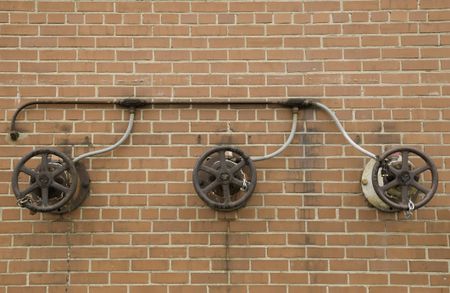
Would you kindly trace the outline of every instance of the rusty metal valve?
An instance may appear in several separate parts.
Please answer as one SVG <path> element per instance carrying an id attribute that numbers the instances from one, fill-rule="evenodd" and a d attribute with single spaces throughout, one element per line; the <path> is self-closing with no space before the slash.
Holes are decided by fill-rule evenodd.
<path id="1" fill-rule="evenodd" d="M 12 177 L 11 185 L 19 206 L 27 208 L 33 212 L 43 212 L 62 213 L 70 211 L 77 207 L 87 196 L 89 192 L 89 179 L 86 171 L 81 164 L 76 164 L 65 154 L 58 150 L 49 148 L 35 150 L 29 153 L 22 158 L 14 169 Z"/>
<path id="2" fill-rule="evenodd" d="M 431 158 L 424 153 L 416 149 L 408 147 L 394 148 L 384 153 L 375 163 L 372 170 L 371 179 L 375 192 L 382 201 L 390 207 L 400 210 L 405 210 L 410 212 L 423 206 L 429 202 L 436 193 L 438 185 L 438 173 L 435 165 Z"/>
<path id="3" fill-rule="evenodd" d="M 246 205 L 252 194 L 256 186 L 256 170 L 250 157 L 239 149 L 228 146 L 218 146 L 204 153 L 198 160 L 193 171 L 193 185 L 199 197 L 210 207 L 219 211 L 232 211 L 241 208 Z"/>

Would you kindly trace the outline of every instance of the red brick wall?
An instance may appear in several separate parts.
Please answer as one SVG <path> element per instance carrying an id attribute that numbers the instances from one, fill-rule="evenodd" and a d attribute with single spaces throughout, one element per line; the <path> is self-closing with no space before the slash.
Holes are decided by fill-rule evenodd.
<path id="1" fill-rule="evenodd" d="M 0 128 L 3 135 L 0 146 L 0 293 L 32 292 L 41 293 L 70 292 L 84 293 L 189 292 L 212 293 L 269 292 L 372 293 L 394 291 L 400 293 L 449 292 L 450 222 L 449 204 L 450 126 L 450 0 L 420 0 L 314 1 L 307 0 L 287 2 L 146 2 L 56 2 L 0 1 Z M 30 213 L 17 207 L 10 186 L 11 172 L 18 159 L 35 147 L 55 146 L 72 156 L 116 142 L 126 127 L 128 114 L 120 108 L 85 106 L 30 109 L 18 117 L 22 138 L 15 142 L 8 140 L 9 122 L 17 106 L 32 99 L 127 98 L 272 98 L 305 97 L 319 100 L 335 110 L 352 137 L 378 155 L 391 146 L 412 145 L 424 150 L 437 164 L 440 176 L 438 195 L 408 221 L 402 214 L 381 213 L 367 204 L 358 181 L 367 159 L 347 145 L 323 111 L 302 110 L 294 143 L 278 158 L 256 164 L 259 182 L 248 206 L 236 212 L 219 213 L 207 208 L 194 192 L 190 178 L 196 158 L 215 144 L 237 145 L 253 156 L 271 152 L 283 142 L 290 128 L 290 110 L 273 107 L 194 107 L 190 108 L 158 107 L 139 110 L 132 138 L 114 152 L 84 161 L 92 180 L 91 195 L 81 208 L 62 216 Z"/>

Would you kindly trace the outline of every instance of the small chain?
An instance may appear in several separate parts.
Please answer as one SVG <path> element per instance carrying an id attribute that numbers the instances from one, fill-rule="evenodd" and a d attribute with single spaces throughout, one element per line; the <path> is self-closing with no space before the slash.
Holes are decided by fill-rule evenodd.
<path id="1" fill-rule="evenodd" d="M 247 191 L 248 187 L 247 181 L 244 177 L 243 182 L 241 189 L 243 191 Z"/>
<path id="2" fill-rule="evenodd" d="M 408 209 L 409 210 L 405 211 L 405 217 L 406 219 L 410 219 L 412 216 L 413 212 L 415 208 L 415 206 L 411 199 L 410 199 L 408 203 Z"/>
<path id="3" fill-rule="evenodd" d="M 17 200 L 16 204 L 20 207 L 25 207 L 25 204 L 26 206 L 27 202 L 31 202 L 31 198 L 30 194 L 27 195 Z"/>

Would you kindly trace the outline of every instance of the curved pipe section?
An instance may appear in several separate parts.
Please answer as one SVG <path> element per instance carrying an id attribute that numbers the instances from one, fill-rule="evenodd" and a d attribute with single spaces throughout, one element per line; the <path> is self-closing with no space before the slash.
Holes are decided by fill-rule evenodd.
<path id="1" fill-rule="evenodd" d="M 351 145 L 360 152 L 369 157 L 377 161 L 378 161 L 378 157 L 376 155 L 360 146 L 354 141 L 352 139 L 345 130 L 344 128 L 333 111 L 325 105 L 318 102 L 311 102 L 311 104 L 323 110 L 327 113 L 329 114 L 329 115 L 335 123 L 339 130 L 345 138 L 350 144 Z"/>
<path id="2" fill-rule="evenodd" d="M 294 137 L 296 133 L 298 114 L 298 107 L 294 107 L 293 109 L 293 113 L 292 124 L 290 134 L 288 138 L 284 144 L 277 150 L 272 153 L 265 156 L 256 157 L 250 158 L 254 161 L 260 161 L 270 159 L 280 154 L 281 153 L 291 144 Z"/>
<path id="3" fill-rule="evenodd" d="M 85 105 L 89 104 L 94 105 L 113 105 L 117 103 L 114 101 L 105 101 L 99 100 L 91 101 L 93 100 L 85 101 L 80 101 L 68 100 L 64 101 L 48 100 L 32 101 L 24 104 L 17 109 L 13 115 L 11 122 L 10 131 L 9 133 L 12 140 L 14 141 L 18 139 L 19 133 L 16 128 L 16 122 L 17 118 L 21 111 L 32 106 L 39 105 Z"/>
<path id="4" fill-rule="evenodd" d="M 133 127 L 135 115 L 135 111 L 133 108 L 130 113 L 129 121 L 128 126 L 124 134 L 119 141 L 118 140 L 115 144 L 103 149 L 97 150 L 83 154 L 75 158 L 73 161 L 75 163 L 85 158 L 102 154 L 103 153 L 111 151 L 120 146 L 130 135 Z"/>

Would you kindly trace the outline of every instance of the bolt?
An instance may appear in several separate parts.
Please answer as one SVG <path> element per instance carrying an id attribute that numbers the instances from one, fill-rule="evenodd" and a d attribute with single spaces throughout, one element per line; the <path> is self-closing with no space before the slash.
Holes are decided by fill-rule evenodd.
<path id="1" fill-rule="evenodd" d="M 368 180 L 365 178 L 363 178 L 361 182 L 363 185 L 367 185 L 368 184 Z"/>
<path id="2" fill-rule="evenodd" d="M 230 179 L 230 178 L 229 174 L 225 173 L 222 173 L 220 176 L 221 180 L 226 181 Z"/>
<path id="3" fill-rule="evenodd" d="M 410 179 L 410 178 L 409 174 L 403 174 L 402 177 L 403 180 L 406 181 Z"/>

